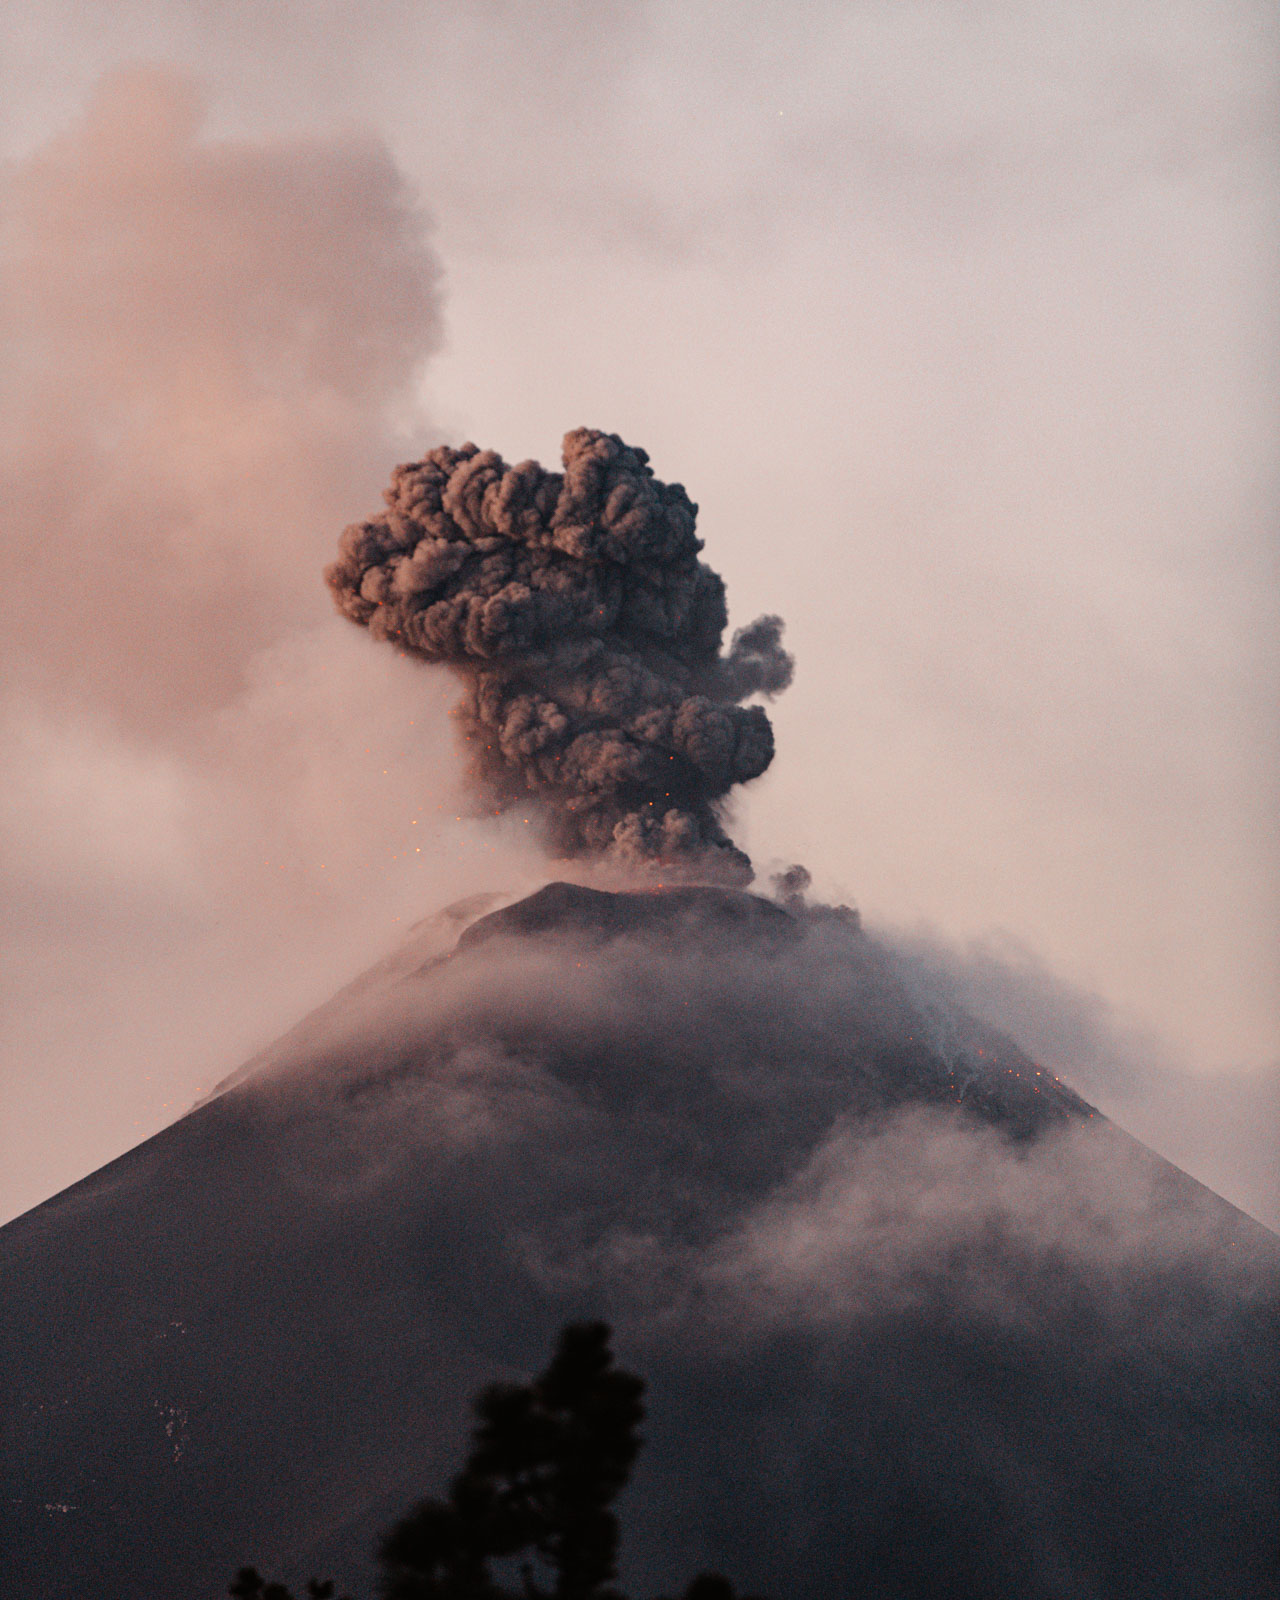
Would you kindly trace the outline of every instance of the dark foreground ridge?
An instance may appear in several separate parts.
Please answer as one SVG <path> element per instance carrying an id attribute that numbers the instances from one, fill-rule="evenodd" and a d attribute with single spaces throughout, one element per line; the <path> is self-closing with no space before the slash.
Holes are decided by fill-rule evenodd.
<path id="1" fill-rule="evenodd" d="M 697 1569 L 727 1569 L 743 1587 L 784 1600 L 853 1596 L 903 1600 L 1165 1600 L 1168 1595 L 1271 1597 L 1280 1247 L 1272 1235 L 1123 1135 L 1006 1038 L 913 996 L 853 914 L 714 888 L 613 895 L 559 883 L 500 911 L 457 910 L 443 949 L 428 929 L 290 1034 L 218 1096 L 124 1157 L 2 1230 L 7 1600 L 204 1600 L 247 1558 L 298 1587 L 313 1570 L 370 1594 L 375 1539 L 412 1500 L 443 1493 L 464 1442 L 468 1397 L 491 1380 L 526 1381 L 565 1321 L 608 1320 L 622 1361 L 650 1379 L 646 1449 L 624 1498 L 626 1592 L 669 1593 Z"/>

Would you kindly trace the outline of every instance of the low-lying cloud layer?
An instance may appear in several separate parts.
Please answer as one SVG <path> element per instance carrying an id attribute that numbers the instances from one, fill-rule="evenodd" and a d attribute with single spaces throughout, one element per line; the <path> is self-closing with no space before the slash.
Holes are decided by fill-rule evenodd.
<path id="1" fill-rule="evenodd" d="M 519 906 L 468 934 L 458 952 L 383 993 L 329 1048 L 261 1089 L 279 1108 L 333 1097 L 298 1144 L 308 1191 L 375 1200 L 428 1161 L 493 1186 L 498 1256 L 557 1303 L 606 1310 L 653 1365 L 669 1405 L 686 1388 L 700 1399 L 654 1441 L 668 1484 L 645 1491 L 688 1501 L 700 1455 L 738 1506 L 715 1513 L 734 1529 L 720 1548 L 704 1527 L 684 1538 L 692 1563 L 743 1552 L 752 1581 L 767 1592 L 821 1593 L 860 1564 L 885 1593 L 977 1593 L 1017 1583 L 1027 1595 L 1144 1594 L 1157 1575 L 1226 1574 L 1241 1594 L 1261 1593 L 1255 1510 L 1269 1503 L 1263 1452 L 1274 1372 L 1263 1329 L 1274 1327 L 1280 1272 L 1275 1240 L 1092 1112 L 1039 1063 L 956 1007 L 953 996 L 908 986 L 903 958 L 866 937 L 855 916 L 787 897 L 787 912 L 745 918 L 696 899 L 686 910 L 637 901 L 633 930 L 577 891 L 531 921 Z M 888 1576 L 876 1543 L 878 1518 L 919 1551 L 922 1568 Z M 711 1447 L 689 1436 L 713 1414 L 724 1437 Z M 1212 1389 L 1219 1398 L 1207 1422 L 1186 1399 Z M 1193 1503 L 1205 1519 L 1196 1533 L 1173 1540 Z M 782 1500 L 796 1518 L 794 1544 L 779 1535 Z M 814 1504 L 789 1499 L 792 1474 Z"/>

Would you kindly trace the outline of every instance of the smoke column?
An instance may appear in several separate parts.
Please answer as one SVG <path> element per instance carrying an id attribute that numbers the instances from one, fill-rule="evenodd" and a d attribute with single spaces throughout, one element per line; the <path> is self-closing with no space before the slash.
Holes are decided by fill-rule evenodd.
<path id="1" fill-rule="evenodd" d="M 740 704 L 754 694 L 773 696 L 789 686 L 794 662 L 781 645 L 782 619 L 767 615 L 735 633 L 727 654 L 720 652 L 727 616 L 724 582 L 698 558 L 697 509 L 681 485 L 657 481 L 644 451 L 601 431 L 583 428 L 564 436 L 562 474 L 528 461 L 511 468 L 493 450 L 442 447 L 394 470 L 385 513 L 347 528 L 325 577 L 343 614 L 411 655 L 452 668 L 466 688 L 455 712 L 471 748 L 469 779 L 488 808 L 533 807 L 552 848 L 567 856 L 597 855 L 670 874 L 746 883 L 752 865 L 725 833 L 721 809 L 732 787 L 762 775 L 774 756 L 772 727 L 762 706 Z"/>

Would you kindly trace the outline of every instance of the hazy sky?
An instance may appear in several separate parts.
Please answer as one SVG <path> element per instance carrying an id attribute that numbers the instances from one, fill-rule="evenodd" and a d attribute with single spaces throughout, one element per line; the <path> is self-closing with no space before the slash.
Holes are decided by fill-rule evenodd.
<path id="1" fill-rule="evenodd" d="M 1276 506 L 1277 18 L 1263 3 L 695 3 L 55 3 L 3 6 L 6 187 L 4 696 L 8 1015 L 3 1204 L 10 1216 L 145 1136 L 448 897 L 539 877 L 524 840 L 455 819 L 448 682 L 383 652 L 333 614 L 319 575 L 344 522 L 376 509 L 391 464 L 446 438 L 555 462 L 562 433 L 583 424 L 619 432 L 690 489 L 736 624 L 779 610 L 799 662 L 795 684 L 773 709 L 779 756 L 739 807 L 736 835 L 762 868 L 803 860 L 818 889 L 924 941 L 935 963 L 1139 1134 L 1256 1211 L 1271 1205 L 1279 993 Z"/>

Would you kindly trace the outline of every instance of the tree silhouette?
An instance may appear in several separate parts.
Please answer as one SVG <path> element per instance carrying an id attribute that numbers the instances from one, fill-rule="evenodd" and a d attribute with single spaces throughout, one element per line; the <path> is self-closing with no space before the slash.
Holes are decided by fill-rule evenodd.
<path id="1" fill-rule="evenodd" d="M 607 1324 L 596 1322 L 566 1326 L 548 1368 L 528 1385 L 493 1384 L 477 1396 L 471 1454 L 445 1499 L 425 1499 L 387 1532 L 379 1549 L 384 1600 L 627 1600 L 615 1587 L 620 1527 L 610 1507 L 628 1479 L 641 1443 L 644 1379 L 615 1367 Z M 241 1568 L 228 1593 L 236 1600 L 294 1600 L 283 1585 L 265 1582 L 253 1567 Z M 705 1572 L 691 1582 L 681 1600 L 739 1600 L 727 1579 Z M 312 1600 L 329 1600 L 334 1585 L 311 1580 L 307 1592 Z M 519 1588 L 509 1588 L 491 1564 L 502 1563 L 518 1577 Z"/>
<path id="2" fill-rule="evenodd" d="M 643 1379 L 614 1367 L 605 1323 L 567 1326 L 548 1369 L 529 1385 L 491 1385 L 477 1398 L 472 1454 L 445 1501 L 427 1500 L 387 1534 L 381 1549 L 386 1600 L 453 1600 L 454 1596 L 504 1595 L 488 1575 L 488 1562 L 529 1552 L 554 1576 L 546 1588 L 535 1577 L 535 1560 L 525 1559 L 519 1571 L 527 1600 L 606 1600 L 616 1569 L 619 1524 L 609 1507 L 626 1482 L 640 1445 Z"/>

